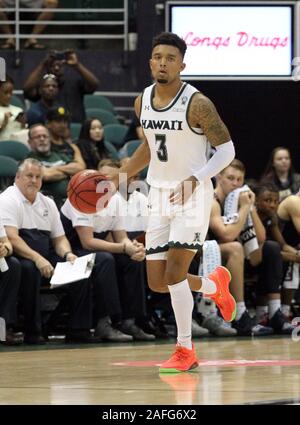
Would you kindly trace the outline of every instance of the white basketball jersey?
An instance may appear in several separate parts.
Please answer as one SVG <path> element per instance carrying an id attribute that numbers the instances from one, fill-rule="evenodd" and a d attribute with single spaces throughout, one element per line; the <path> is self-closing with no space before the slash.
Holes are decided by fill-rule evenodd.
<path id="1" fill-rule="evenodd" d="M 177 94 L 169 105 L 162 109 L 156 109 L 153 104 L 155 84 L 148 87 L 143 92 L 142 99 L 140 121 L 149 145 L 151 156 L 147 177 L 147 183 L 154 187 L 167 188 L 172 188 L 185 179 L 204 166 L 207 161 L 206 154 L 208 143 L 207 139 L 203 132 L 200 128 L 191 128 L 187 121 L 187 112 L 193 94 L 197 92 L 197 89 L 187 83 L 183 83 Z"/>

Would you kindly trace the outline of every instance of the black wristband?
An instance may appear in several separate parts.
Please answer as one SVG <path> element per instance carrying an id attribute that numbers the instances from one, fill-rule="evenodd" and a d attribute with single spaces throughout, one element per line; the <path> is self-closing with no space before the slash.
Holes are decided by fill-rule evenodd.
<path id="1" fill-rule="evenodd" d="M 67 251 L 64 255 L 64 257 L 63 255 L 64 260 L 68 260 L 67 259 L 68 254 L 72 254 L 72 251 Z"/>

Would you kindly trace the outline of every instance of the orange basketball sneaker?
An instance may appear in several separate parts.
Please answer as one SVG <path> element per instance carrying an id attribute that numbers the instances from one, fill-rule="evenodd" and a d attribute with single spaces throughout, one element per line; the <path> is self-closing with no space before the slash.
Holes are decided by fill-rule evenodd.
<path id="1" fill-rule="evenodd" d="M 159 367 L 159 373 L 178 373 L 187 371 L 198 367 L 198 361 L 196 355 L 194 344 L 192 344 L 192 350 L 188 349 L 177 344 L 176 349 L 172 356 Z"/>
<path id="2" fill-rule="evenodd" d="M 190 405 L 197 404 L 195 399 L 197 388 L 199 384 L 200 378 L 200 374 L 192 372 L 188 372 L 184 373 L 167 373 L 159 374 L 159 379 L 171 389 L 175 398 L 176 404 L 181 405 Z"/>
<path id="3" fill-rule="evenodd" d="M 236 315 L 236 303 L 233 297 L 229 291 L 229 284 L 231 279 L 231 275 L 228 269 L 222 266 L 218 266 L 212 273 L 208 275 L 208 279 L 212 280 L 216 285 L 217 289 L 215 294 L 205 295 L 213 300 L 218 307 L 225 321 L 233 321 Z"/>

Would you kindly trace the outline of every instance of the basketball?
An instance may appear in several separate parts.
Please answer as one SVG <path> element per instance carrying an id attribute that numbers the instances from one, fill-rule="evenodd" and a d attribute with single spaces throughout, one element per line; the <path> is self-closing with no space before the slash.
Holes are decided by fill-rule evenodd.
<path id="1" fill-rule="evenodd" d="M 77 210 L 83 213 L 89 214 L 93 214 L 107 206 L 112 194 L 109 188 L 109 183 L 106 177 L 97 171 L 95 170 L 87 169 L 77 173 L 70 179 L 67 190 L 67 196 L 72 206 Z"/>

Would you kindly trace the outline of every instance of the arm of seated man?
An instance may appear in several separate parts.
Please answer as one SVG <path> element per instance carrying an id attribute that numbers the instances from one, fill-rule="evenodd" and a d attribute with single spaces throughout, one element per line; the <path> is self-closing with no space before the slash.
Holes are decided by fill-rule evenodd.
<path id="1" fill-rule="evenodd" d="M 93 227 L 85 226 L 75 226 L 75 229 L 79 237 L 82 247 L 87 250 L 92 251 L 102 251 L 109 252 L 115 254 L 124 252 L 124 244 L 116 242 L 111 238 L 108 241 L 103 239 L 95 238 L 94 235 Z"/>
<path id="2" fill-rule="evenodd" d="M 71 245 L 70 244 L 66 236 L 62 235 L 52 239 L 52 241 L 55 251 L 57 255 L 72 263 L 74 262 L 77 257 L 72 251 Z"/>
<path id="3" fill-rule="evenodd" d="M 47 278 L 51 277 L 53 273 L 53 267 L 50 262 L 36 251 L 30 248 L 28 244 L 19 236 L 19 232 L 17 228 L 12 226 L 5 226 L 6 233 L 11 243 L 15 253 L 19 256 L 32 261 L 40 271 L 41 275 Z"/>
<path id="4" fill-rule="evenodd" d="M 86 165 L 82 157 L 81 153 L 79 149 L 76 145 L 71 144 L 72 149 L 73 147 L 74 152 L 74 156 L 73 161 L 69 162 L 68 164 L 62 165 L 57 167 L 57 170 L 61 171 L 70 176 L 75 174 L 80 171 L 84 170 L 86 167 Z"/>
<path id="5" fill-rule="evenodd" d="M 216 236 L 218 238 L 218 242 L 222 243 L 231 242 L 237 239 L 243 229 L 248 215 L 250 210 L 251 204 L 247 200 L 245 195 L 243 195 L 242 200 L 246 199 L 246 203 L 240 203 L 239 214 L 239 220 L 235 223 L 229 224 L 225 224 L 222 217 L 221 213 L 221 209 L 219 203 L 214 199 L 211 212 L 209 227 Z M 242 194 L 247 192 L 242 192 L 240 198 Z"/>
<path id="6" fill-rule="evenodd" d="M 136 240 L 132 241 L 129 239 L 125 230 L 117 230 L 112 232 L 114 240 L 118 243 L 122 243 L 124 247 L 124 253 L 128 255 L 132 259 L 138 261 L 143 261 L 145 257 L 145 249 L 143 244 L 136 241 Z"/>
<path id="7" fill-rule="evenodd" d="M 68 175 L 68 174 L 59 169 L 57 169 L 61 167 L 54 166 L 52 167 L 43 167 L 43 181 L 48 182 L 60 181 L 66 179 L 66 178 Z"/>

